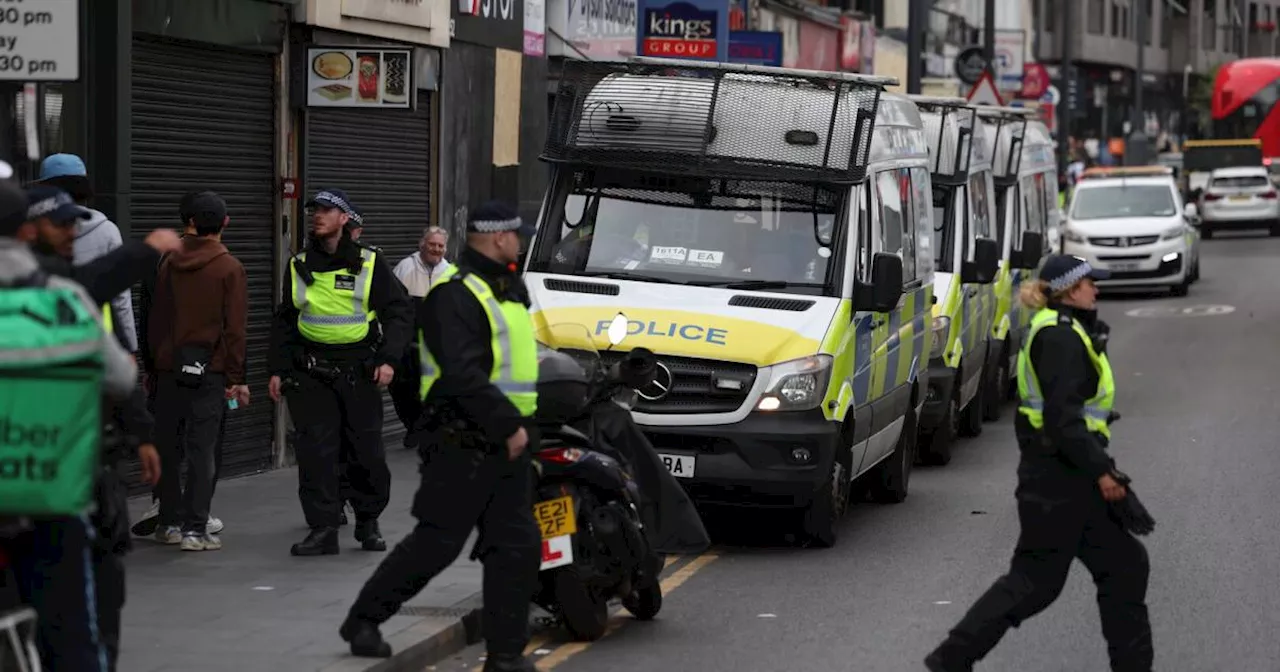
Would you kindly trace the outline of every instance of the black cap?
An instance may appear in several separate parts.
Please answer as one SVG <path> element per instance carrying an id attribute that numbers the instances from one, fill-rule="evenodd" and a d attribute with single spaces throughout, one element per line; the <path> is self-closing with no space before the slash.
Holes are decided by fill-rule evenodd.
<path id="1" fill-rule="evenodd" d="M 326 188 L 321 190 L 311 199 L 305 203 L 305 207 L 321 207 L 336 208 L 346 213 L 352 221 L 351 227 L 363 227 L 363 218 L 361 212 L 342 190 L 334 188 Z"/>
<path id="2" fill-rule="evenodd" d="M 484 203 L 471 212 L 467 224 L 467 231 L 478 233 L 493 233 L 509 231 L 514 231 L 523 236 L 530 237 L 536 232 L 536 226 L 522 221 L 515 209 L 499 201 L 489 201 Z"/>
<path id="3" fill-rule="evenodd" d="M 224 200 L 214 191 L 204 191 L 193 196 L 189 203 L 189 218 L 193 220 L 197 229 L 209 230 L 221 228 L 227 216 L 227 208 Z"/>
<path id="4" fill-rule="evenodd" d="M 70 194 L 60 188 L 46 184 L 35 184 L 27 190 L 27 203 L 26 220 L 31 221 L 46 217 L 57 224 L 73 224 L 82 219 L 89 219 L 92 215 L 88 210 L 78 205 Z"/>
<path id="5" fill-rule="evenodd" d="M 1084 258 L 1068 255 L 1052 255 L 1046 259 L 1040 270 L 1038 278 L 1049 284 L 1051 292 L 1058 292 L 1066 289 L 1083 279 L 1087 277 L 1097 280 L 1106 280 L 1112 275 L 1106 270 L 1093 268 Z"/>
<path id="6" fill-rule="evenodd" d="M 28 203 L 27 196 L 21 187 L 13 180 L 0 180 L 0 236 L 12 237 L 27 220 L 26 216 Z"/>

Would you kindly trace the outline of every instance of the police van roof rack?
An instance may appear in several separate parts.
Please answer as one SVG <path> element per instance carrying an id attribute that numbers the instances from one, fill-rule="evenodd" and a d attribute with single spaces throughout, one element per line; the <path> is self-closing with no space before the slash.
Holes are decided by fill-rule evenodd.
<path id="1" fill-rule="evenodd" d="M 974 134 L 976 122 L 976 111 L 964 98 L 915 95 L 906 96 L 923 111 L 932 115 L 923 119 L 931 157 L 931 177 L 934 184 L 949 186 L 960 186 L 968 181 L 973 149 Z M 954 137 L 947 132 L 953 131 Z"/>
<path id="2" fill-rule="evenodd" d="M 787 69 L 753 65 L 636 57 L 624 62 L 565 62 L 541 159 L 553 163 L 737 180 L 786 181 L 840 185 L 864 181 L 877 108 L 883 87 L 897 83 L 896 78 L 843 73 Z"/>
<path id="3" fill-rule="evenodd" d="M 996 126 L 995 139 L 995 150 L 992 158 L 993 168 L 993 181 L 996 187 L 1006 188 L 1012 186 L 1017 182 L 1027 124 L 1028 120 L 1036 117 L 1036 112 L 1022 108 L 995 106 L 977 106 L 977 113 L 980 118 Z"/>

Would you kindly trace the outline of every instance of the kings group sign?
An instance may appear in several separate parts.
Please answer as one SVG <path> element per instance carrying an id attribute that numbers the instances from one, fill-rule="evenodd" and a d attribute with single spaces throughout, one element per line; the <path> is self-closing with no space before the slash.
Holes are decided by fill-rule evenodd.
<path id="1" fill-rule="evenodd" d="M 728 15 L 728 3 L 723 0 L 641 0 L 638 4 L 637 53 L 643 56 L 718 61 L 728 61 L 729 26 Z"/>

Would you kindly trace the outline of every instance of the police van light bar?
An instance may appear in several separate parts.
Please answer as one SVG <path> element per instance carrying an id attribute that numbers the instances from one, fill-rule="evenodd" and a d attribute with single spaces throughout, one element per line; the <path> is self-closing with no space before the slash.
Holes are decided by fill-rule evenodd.
<path id="1" fill-rule="evenodd" d="M 1113 167 L 1090 168 L 1081 173 L 1081 179 L 1096 179 L 1126 177 L 1149 177 L 1174 176 L 1174 170 L 1168 166 L 1151 166 Z"/>

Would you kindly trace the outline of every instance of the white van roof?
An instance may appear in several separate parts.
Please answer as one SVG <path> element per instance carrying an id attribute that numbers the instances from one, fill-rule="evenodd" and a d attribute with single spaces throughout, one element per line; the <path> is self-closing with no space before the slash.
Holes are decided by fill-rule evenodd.
<path id="1" fill-rule="evenodd" d="M 869 165 L 905 160 L 927 168 L 929 164 L 930 152 L 924 131 L 922 116 L 917 106 L 906 97 L 899 94 L 884 92 L 880 97 L 870 150 Z"/>
<path id="2" fill-rule="evenodd" d="M 940 179 L 945 182 L 967 179 L 967 175 L 974 170 L 973 132 L 976 121 L 976 110 L 961 97 L 909 96 L 911 100 L 920 106 L 926 139 L 930 150 L 930 166 L 936 180 Z"/>

